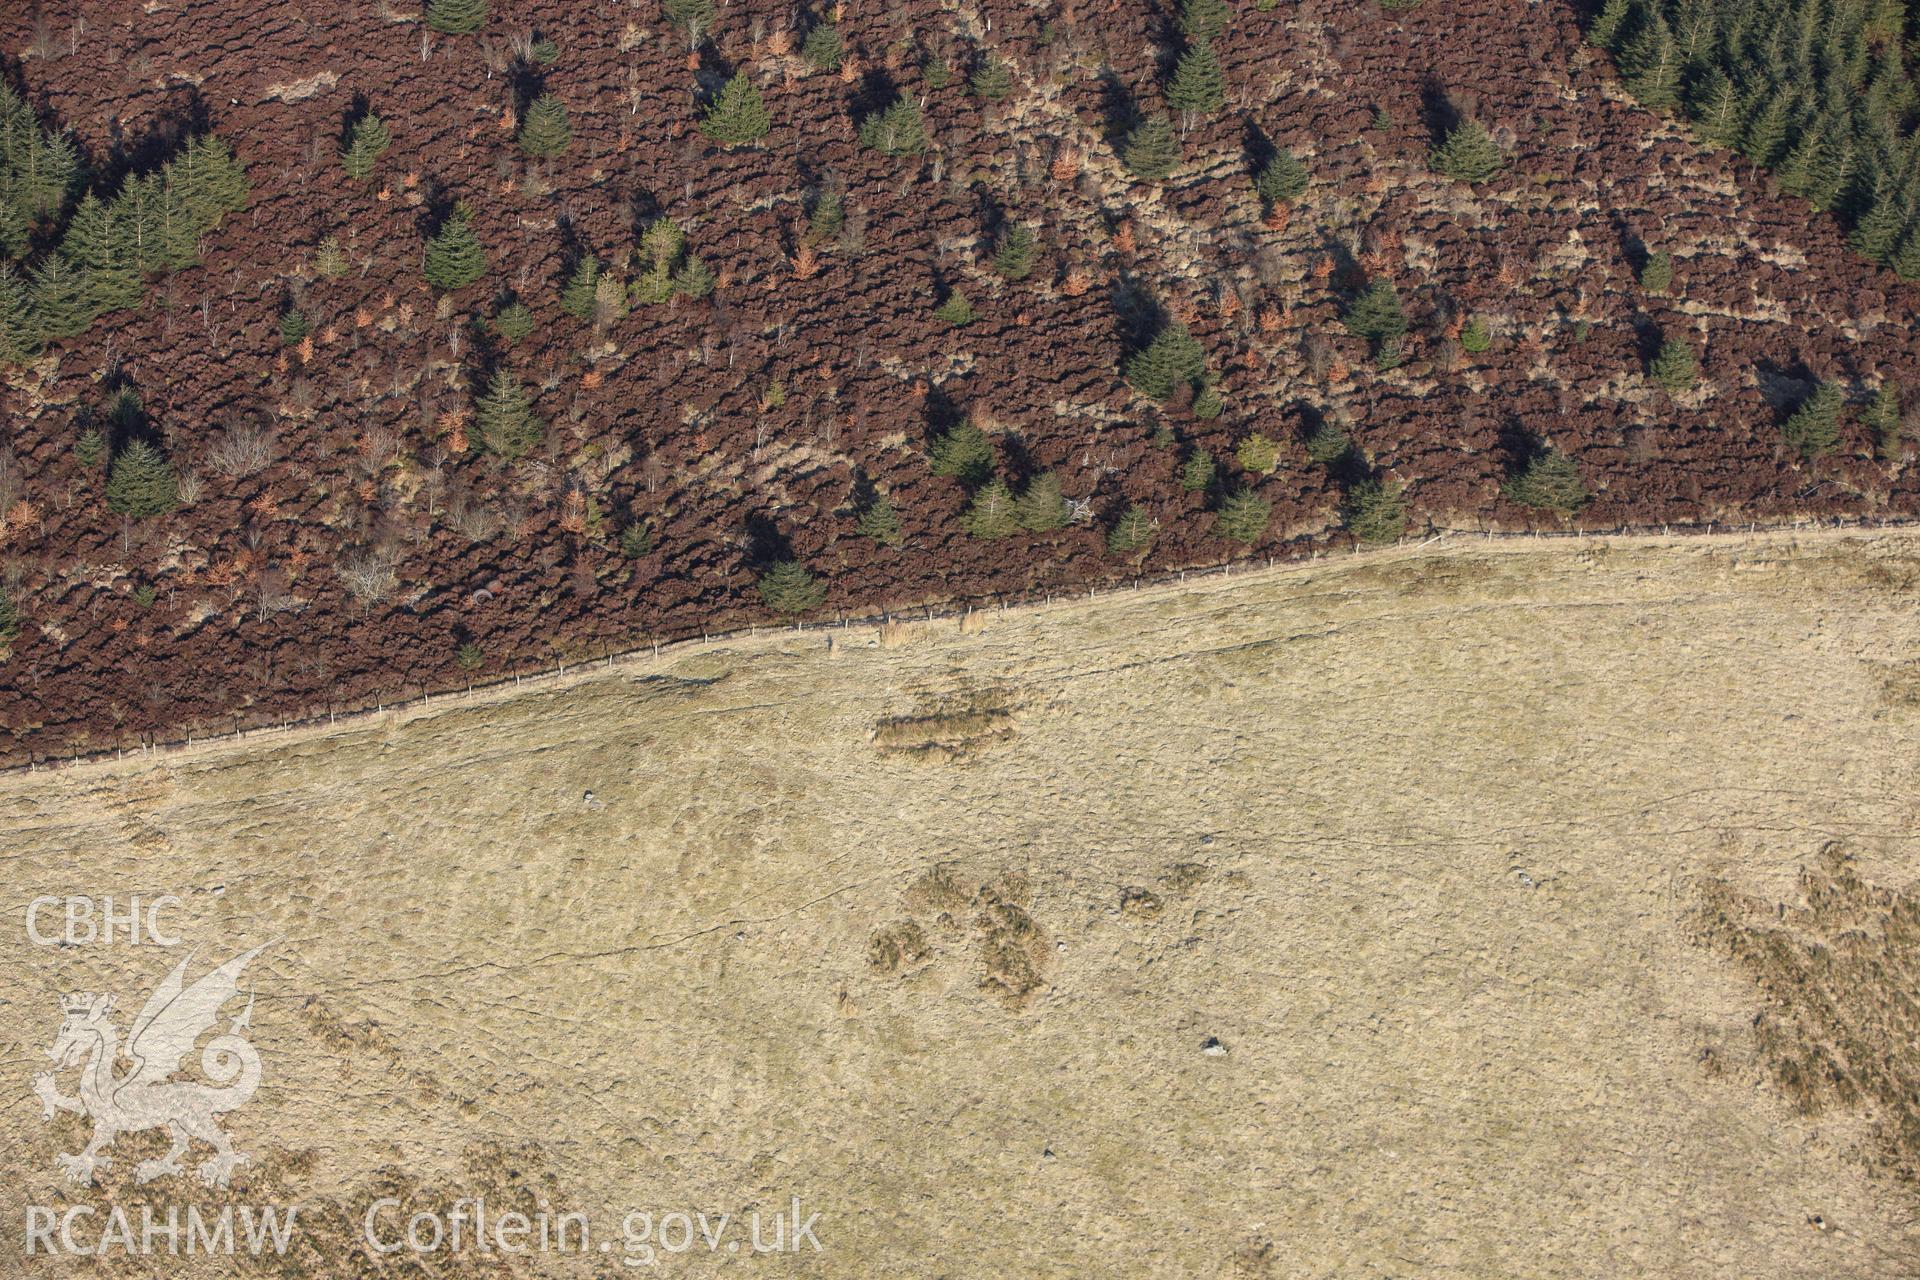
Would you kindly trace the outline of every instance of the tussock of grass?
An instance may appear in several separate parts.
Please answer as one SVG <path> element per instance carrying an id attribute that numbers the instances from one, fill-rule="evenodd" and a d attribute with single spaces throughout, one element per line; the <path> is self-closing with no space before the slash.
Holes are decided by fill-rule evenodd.
<path id="1" fill-rule="evenodd" d="M 1920 1185 L 1920 975 L 1920 898 L 1905 890 L 1876 885 L 1861 876 L 1837 841 L 1800 875 L 1801 902 L 1780 914 L 1772 904 L 1738 894 L 1722 880 L 1705 885 L 1700 913 L 1701 937 L 1738 963 L 1755 980 L 1767 1002 L 1753 1024 L 1756 1044 L 1773 1080 L 1800 1111 L 1810 1115 L 1836 1108 L 1866 1111 L 1881 1166 L 1906 1183 Z"/>

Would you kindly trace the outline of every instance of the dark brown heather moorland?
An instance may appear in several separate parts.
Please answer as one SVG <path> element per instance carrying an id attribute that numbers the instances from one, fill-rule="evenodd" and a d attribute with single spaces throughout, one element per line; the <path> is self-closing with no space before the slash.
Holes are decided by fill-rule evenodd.
<path id="1" fill-rule="evenodd" d="M 1628 98 L 1568 4 L 1436 0 L 1390 12 L 1372 0 L 1238 1 L 1214 45 L 1226 82 L 1223 108 L 1173 116 L 1183 158 L 1163 181 L 1132 178 L 1117 155 L 1133 118 L 1160 111 L 1183 39 L 1172 6 L 1138 1 L 847 4 L 834 12 L 733 0 L 692 40 L 651 0 L 577 4 L 496 1 L 478 34 L 429 32 L 413 0 L 82 0 L 0 5 L 4 76 L 47 128 L 69 130 L 104 197 L 211 131 L 245 163 L 251 199 L 201 239 L 198 265 L 154 279 L 148 297 L 5 372 L 0 562 L 19 628 L 0 673 L 0 756 L 13 761 L 314 712 L 772 616 L 755 584 L 773 562 L 798 560 L 826 590 L 811 617 L 1105 580 L 1352 543 L 1347 492 L 1377 483 L 1404 493 L 1406 532 L 1913 514 L 1920 503 L 1910 447 L 1874 439 L 1861 406 L 1914 369 L 1913 290 L 1848 251 L 1842 226 Z M 929 469 L 929 442 L 964 419 L 986 430 L 1012 492 L 1052 471 L 1076 518 L 1055 530 L 983 539 L 964 527 L 970 484 Z M 671 217 L 713 283 L 654 304 L 605 289 L 597 316 L 569 314 L 560 291 L 588 253 L 621 285 L 641 282 L 641 234 Z M 177 509 L 138 520 L 108 510 L 105 465 L 77 445 L 102 423 L 111 452 L 137 434 L 162 450 L 182 485 Z M 1168 322 L 1185 324 L 1204 352 L 1215 416 L 1195 414 L 1193 383 L 1160 404 L 1128 387 L 1125 362 Z M 527 389 L 545 437 L 514 461 L 482 448 L 474 403 L 503 368 Z M 423 250 L 458 202 L 468 207 L 488 264 L 476 283 L 441 292 L 423 276 Z M 760 87 L 771 130 L 728 150 L 701 133 L 701 107 L 736 72 Z M 1505 154 L 1499 173 L 1472 185 L 1434 172 L 1429 153 L 1452 120 L 1482 121 Z M 1548 447 L 1574 462 L 1587 501 L 1556 509 L 1516 504 L 1502 482 Z M 1395 287 L 1409 328 L 1395 360 L 1341 324 L 1357 296 L 1380 280 Z M 1821 384 L 1848 397 L 1836 447 L 1810 457 L 1783 436 L 1783 422 Z M 859 143 L 859 124 L 900 95 L 924 106 L 925 153 L 893 156 Z M 544 93 L 565 104 L 572 142 L 545 160 L 515 145 L 530 103 Z M 364 181 L 342 169 L 343 134 L 372 110 L 393 138 Z M 1264 203 L 1249 176 L 1278 148 L 1302 160 L 1310 180 L 1295 199 Z M 1031 274 L 1013 280 L 994 270 L 995 246 L 1014 222 L 1036 233 Z M 1669 392 L 1647 372 L 1663 341 L 1698 355 L 1698 383 Z M 823 71 L 801 57 L 806 30 L 835 16 L 846 59 Z M 1248 491 L 1269 505 L 1269 522 L 1225 539 L 1215 515 Z M 855 531 L 878 494 L 898 513 L 897 546 Z M 1152 542 L 1115 552 L 1109 534 L 1131 506 Z M 531 333 L 510 343 L 492 322 L 514 300 L 531 311 Z M 969 90 L 989 55 L 1012 73 L 1002 98 Z M 1256 434 L 1278 446 L 1271 470 L 1248 470 L 1238 446 Z M 1181 472 L 1199 450 L 1218 461 L 1212 484 L 1189 491 Z M 1642 288 L 1644 262 L 1671 254 L 1672 284 Z M 935 315 L 957 293 L 971 304 L 971 324 Z M 107 412 L 122 387 L 138 392 L 137 414 Z M 233 456 L 248 441 L 268 450 L 257 470 Z M 837 192 L 844 220 L 809 220 Z"/>

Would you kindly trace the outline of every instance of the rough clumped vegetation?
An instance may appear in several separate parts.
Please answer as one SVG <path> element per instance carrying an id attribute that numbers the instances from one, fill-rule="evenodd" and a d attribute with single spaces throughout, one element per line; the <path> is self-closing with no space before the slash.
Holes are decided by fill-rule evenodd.
<path id="1" fill-rule="evenodd" d="M 154 67 L 116 37 L 0 13 L 9 55 L 0 122 L 0 558 L 42 684 L 0 690 L 0 729 L 49 750 L 158 728 L 133 670 L 184 681 L 181 705 L 283 715 L 453 678 L 452 600 L 494 672 L 527 669 L 569 649 L 719 628 L 760 613 L 754 582 L 773 550 L 833 578 L 850 607 L 1027 591 L 1216 563 L 1243 545 L 1221 531 L 1259 525 L 1251 546 L 1300 555 L 1379 526 L 1356 503 L 1387 477 L 1448 518 L 1550 528 L 1567 506 L 1534 476 L 1511 504 L 1490 478 L 1522 479 L 1511 441 L 1550 434 L 1586 487 L 1583 523 L 1618 525 L 1792 516 L 1909 517 L 1920 507 L 1909 371 L 1920 362 L 1907 287 L 1847 249 L 1847 234 L 1893 265 L 1913 219 L 1900 184 L 1916 110 L 1891 109 L 1891 169 L 1833 122 L 1905 101 L 1906 29 L 1870 7 L 1769 3 L 1534 5 L 1382 18 L 1377 2 L 1332 5 L 1309 41 L 1278 0 L 1046 8 L 1018 18 L 937 7 L 766 9 L 680 0 L 584 19 L 437 0 L 359 20 L 257 25 L 196 50 L 197 18 Z M 1803 100 L 1737 102 L 1755 137 L 1814 118 L 1822 147 L 1787 146 L 1769 170 L 1715 154 L 1612 91 L 1616 63 L 1659 101 L 1657 7 L 1680 53 L 1678 113 L 1733 62 L 1775 61 Z M 272 74 L 189 110 L 148 86 L 177 58 L 223 84 L 243 60 Z M 107 493 L 138 441 L 156 450 L 174 480 L 173 505 Z M 1850 176 L 1826 220 L 1780 188 L 1837 155 Z M 105 550 L 152 602 L 92 582 Z M 1606 57 L 1582 51 L 1583 23 L 1619 28 Z M 109 405 L 123 383 L 150 407 L 123 420 Z M 286 646 L 241 676 L 222 664 Z M 338 82 L 311 79 L 317 39 Z M 276 440 L 257 466 L 237 443 Z"/>
<path id="2" fill-rule="evenodd" d="M 1838 842 L 1801 869 L 1798 893 L 1788 907 L 1748 896 L 1721 879 L 1704 883 L 1694 915 L 1696 940 L 1733 960 L 1755 986 L 1759 999 L 1750 1033 L 1772 1082 L 1799 1111 L 1812 1116 L 1835 1110 L 1858 1112 L 1867 1121 L 1877 1166 L 1908 1186 L 1920 1185 L 1920 1045 L 1915 1041 L 1913 993 L 1920 980 L 1920 900 L 1910 888 L 1877 884 L 1864 877 Z"/>

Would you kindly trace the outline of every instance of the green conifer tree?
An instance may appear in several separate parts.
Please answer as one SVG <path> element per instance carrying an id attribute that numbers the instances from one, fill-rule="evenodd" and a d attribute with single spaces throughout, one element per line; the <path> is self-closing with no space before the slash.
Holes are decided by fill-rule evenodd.
<path id="1" fill-rule="evenodd" d="M 133 252 L 132 229 L 124 216 L 116 216 L 116 209 L 89 191 L 78 204 L 61 242 L 61 250 L 85 280 L 90 308 L 96 313 L 138 306 L 145 296 L 146 286 Z"/>
<path id="2" fill-rule="evenodd" d="M 10 186 L 20 209 L 31 219 L 55 217 L 67 205 L 81 175 L 77 149 L 72 139 L 63 133 L 56 134 L 33 127 L 17 145 L 12 160 L 13 177 Z"/>
<path id="3" fill-rule="evenodd" d="M 1271 520 L 1271 503 L 1251 490 L 1240 490 L 1227 497 L 1216 516 L 1216 531 L 1221 537 L 1248 544 L 1256 543 L 1266 532 Z"/>
<path id="4" fill-rule="evenodd" d="M 828 22 L 816 23 L 809 31 L 802 46 L 802 58 L 810 66 L 819 71 L 837 71 L 844 58 L 844 46 L 836 25 Z"/>
<path id="5" fill-rule="evenodd" d="M 485 252 L 471 225 L 471 210 L 463 203 L 457 205 L 427 245 L 424 266 L 425 277 L 434 288 L 451 292 L 473 283 L 484 275 L 488 266 Z"/>
<path id="6" fill-rule="evenodd" d="M 1225 78 L 1224 73 L 1209 43 L 1203 40 L 1192 44 L 1179 58 L 1167 92 L 1167 101 L 1189 121 L 1196 115 L 1215 113 L 1225 106 Z"/>
<path id="7" fill-rule="evenodd" d="M 856 525 L 856 533 L 887 546 L 894 547 L 900 546 L 904 539 L 903 529 L 897 513 L 885 495 L 877 495 L 861 513 Z"/>
<path id="8" fill-rule="evenodd" d="M 4 180 L 5 175 L 0 172 L 0 257 L 20 258 L 25 256 L 30 243 L 32 222 L 13 198 Z"/>
<path id="9" fill-rule="evenodd" d="M 650 524 L 644 520 L 636 520 L 621 530 L 618 539 L 618 545 L 622 555 L 629 559 L 638 559 L 648 554 L 654 549 L 655 541 Z"/>
<path id="10" fill-rule="evenodd" d="M 528 154 L 545 159 L 552 159 L 562 154 L 572 142 L 572 131 L 565 106 L 558 97 L 550 93 L 543 93 L 529 105 L 517 136 L 518 145 Z"/>
<path id="11" fill-rule="evenodd" d="M 1147 511 L 1137 505 L 1130 505 L 1117 520 L 1108 535 L 1107 544 L 1110 553 L 1121 556 L 1133 556 L 1143 554 L 1151 546 L 1159 527 Z"/>
<path id="12" fill-rule="evenodd" d="M 1737 88 L 1724 71 L 1716 64 L 1705 74 L 1694 89 L 1691 98 L 1691 110 L 1695 120 L 1695 132 L 1702 140 L 1727 149 L 1738 149 L 1745 129 L 1744 104 Z"/>
<path id="13" fill-rule="evenodd" d="M 1309 183 L 1309 171 L 1290 151 L 1280 150 L 1254 176 L 1254 186 L 1257 195 L 1270 206 L 1291 202 L 1305 192 Z"/>
<path id="14" fill-rule="evenodd" d="M 1223 33 L 1233 14 L 1227 0 L 1182 0 L 1180 7 L 1179 30 L 1189 41 L 1213 41 Z"/>
<path id="15" fill-rule="evenodd" d="M 937 318 L 954 327 L 963 327 L 973 322 L 975 318 L 974 309 L 964 293 L 956 289 L 950 292 L 946 298 L 934 309 L 934 314 Z"/>
<path id="16" fill-rule="evenodd" d="M 717 285 L 715 274 L 701 257 L 689 253 L 673 276 L 673 290 L 676 295 L 691 300 L 698 300 L 709 296 Z"/>
<path id="17" fill-rule="evenodd" d="M 700 127 L 707 137 L 727 147 L 746 145 L 763 137 L 769 132 L 771 120 L 760 91 L 749 72 L 741 71 L 728 80 L 717 97 L 707 109 Z"/>
<path id="18" fill-rule="evenodd" d="M 496 331 L 510 344 L 518 343 L 531 335 L 535 327 L 535 318 L 525 304 L 515 300 L 500 308 L 493 321 Z"/>
<path id="19" fill-rule="evenodd" d="M 845 225 L 844 197 L 838 192 L 833 190 L 823 190 L 816 197 L 809 215 L 807 238 L 811 243 L 824 245 L 838 236 Z"/>
<path id="20" fill-rule="evenodd" d="M 1649 254 L 1639 273 L 1639 282 L 1643 290 L 1652 295 L 1664 295 L 1673 284 L 1674 266 L 1671 254 L 1664 251 L 1657 251 Z"/>
<path id="21" fill-rule="evenodd" d="M 1684 63 L 1670 27 L 1656 8 L 1651 11 L 1620 51 L 1620 68 L 1629 90 L 1644 105 L 1653 110 L 1672 111 L 1680 105 L 1681 77 Z"/>
<path id="22" fill-rule="evenodd" d="M 1831 451 L 1840 439 L 1841 413 L 1844 407 L 1844 397 L 1839 389 L 1829 384 L 1821 384 L 1802 403 L 1783 425 L 1783 435 L 1804 457 L 1811 459 Z"/>
<path id="23" fill-rule="evenodd" d="M 1048 470 L 1034 477 L 1020 496 L 1016 504 L 1016 517 L 1021 527 L 1030 532 L 1050 532 L 1065 526 L 1068 516 L 1068 506 L 1063 496 L 1060 481 L 1056 473 Z"/>
<path id="24" fill-rule="evenodd" d="M 1179 473 L 1179 478 L 1182 489 L 1189 492 L 1203 492 L 1212 486 L 1216 476 L 1217 468 L 1213 455 L 1205 449 L 1196 448 L 1184 462 Z"/>
<path id="25" fill-rule="evenodd" d="M 1355 484 L 1349 492 L 1344 507 L 1345 520 L 1348 529 L 1363 546 L 1384 546 L 1396 542 L 1404 535 L 1407 519 L 1402 489 L 1369 479 Z"/>
<path id="26" fill-rule="evenodd" d="M 1877 456 L 1884 460 L 1898 460 L 1903 452 L 1905 435 L 1903 424 L 1899 388 L 1891 382 L 1886 382 L 1878 389 L 1863 415 L 1863 422 L 1874 435 Z"/>
<path id="27" fill-rule="evenodd" d="M 1503 485 L 1503 491 L 1511 500 L 1522 505 L 1571 515 L 1591 499 L 1572 457 L 1553 449 L 1546 449 L 1533 457 Z"/>
<path id="28" fill-rule="evenodd" d="M 148 230 L 142 230 L 143 260 L 150 258 L 163 270 L 178 270 L 198 262 L 198 246 L 203 226 L 189 209 L 177 183 L 173 181 L 173 167 L 169 165 L 157 179 L 157 198 L 147 215 L 150 231 L 150 252 L 148 246 Z"/>
<path id="29" fill-rule="evenodd" d="M 135 439 L 115 455 L 111 462 L 106 490 L 107 505 L 112 512 L 138 519 L 150 518 L 173 510 L 179 503 L 177 478 L 166 456 L 145 440 Z"/>
<path id="30" fill-rule="evenodd" d="M 462 35 L 476 33 L 485 23 L 488 16 L 488 0 L 428 0 L 425 17 L 427 24 L 432 30 L 445 34 Z"/>
<path id="31" fill-rule="evenodd" d="M 1169 400 L 1181 386 L 1199 383 L 1206 372 L 1205 351 L 1183 324 L 1169 321 L 1155 336 L 1147 346 L 1128 361 L 1124 371 L 1127 382 L 1140 394 L 1162 402 Z"/>
<path id="32" fill-rule="evenodd" d="M 1741 141 L 1741 151 L 1757 163 L 1769 166 L 1777 162 L 1788 144 L 1792 131 L 1795 105 L 1793 95 L 1785 91 L 1768 92 L 1758 112 L 1748 111 L 1748 122 Z"/>
<path id="33" fill-rule="evenodd" d="M 211 134 L 201 134 L 190 139 L 182 155 L 170 166 L 169 181 L 178 184 L 182 207 L 198 228 L 196 233 L 216 227 L 225 215 L 245 208 L 251 195 L 244 168 L 224 141 Z"/>
<path id="34" fill-rule="evenodd" d="M 717 14 L 713 0 L 664 0 L 663 9 L 669 21 L 688 43 L 690 48 L 696 47 L 715 23 Z"/>
<path id="35" fill-rule="evenodd" d="M 1678 338 L 1665 340 L 1648 368 L 1651 377 L 1671 394 L 1677 394 L 1694 387 L 1698 373 L 1698 361 L 1690 345 Z"/>
<path id="36" fill-rule="evenodd" d="M 1242 469 L 1252 474 L 1262 475 L 1271 473 L 1278 466 L 1280 451 L 1277 442 L 1260 432 L 1249 434 L 1236 448 L 1235 457 Z"/>
<path id="37" fill-rule="evenodd" d="M 1015 498 L 1007 484 L 996 476 L 983 485 L 976 493 L 962 519 L 962 525 L 965 531 L 975 537 L 989 540 L 1007 537 L 1021 530 Z"/>
<path id="38" fill-rule="evenodd" d="M 892 157 L 923 154 L 928 142 L 923 118 L 919 107 L 912 98 L 900 97 L 883 109 L 868 116 L 861 123 L 859 134 L 862 145 Z"/>
<path id="39" fill-rule="evenodd" d="M 503 367 L 495 371 L 484 394 L 475 403 L 475 416 L 480 442 L 487 449 L 510 462 L 522 458 L 544 439 L 546 425 L 533 413 L 527 392 L 510 370 Z"/>
<path id="40" fill-rule="evenodd" d="M 337 235 L 329 234 L 321 239 L 316 247 L 314 265 L 316 274 L 322 278 L 337 279 L 350 273 L 351 265 Z"/>
<path id="41" fill-rule="evenodd" d="M 1342 317 L 1343 324 L 1352 335 L 1366 339 L 1377 347 L 1383 347 L 1402 338 L 1407 331 L 1408 325 L 1395 288 L 1389 279 L 1379 278 L 1371 282 L 1349 307 Z"/>
<path id="42" fill-rule="evenodd" d="M 580 260 L 561 291 L 560 299 L 562 310 L 582 320 L 591 319 L 595 309 L 598 283 L 601 276 L 601 265 L 595 256 L 589 255 Z"/>
<path id="43" fill-rule="evenodd" d="M 758 580 L 757 588 L 764 602 L 777 613 L 791 617 L 803 614 L 819 607 L 826 599 L 827 587 L 802 565 L 792 561 L 781 561 L 772 565 Z"/>
<path id="44" fill-rule="evenodd" d="M 0 262 L 0 368 L 28 363 L 39 351 L 39 332 L 33 313 L 28 286 L 10 263 Z"/>
<path id="45" fill-rule="evenodd" d="M 589 317 L 595 325 L 604 329 L 628 315 L 630 311 L 628 290 L 624 283 L 614 275 L 601 275 L 596 282 L 593 295 L 593 303 Z"/>
<path id="46" fill-rule="evenodd" d="M 1504 157 L 1489 133 L 1479 122 L 1470 119 L 1462 121 L 1449 131 L 1441 146 L 1431 154 L 1431 166 L 1447 177 L 1472 184 L 1484 183 L 1497 174 L 1504 164 Z"/>
<path id="47" fill-rule="evenodd" d="M 31 289 L 32 307 L 37 335 L 43 340 L 71 338 L 85 331 L 98 314 L 93 305 L 94 287 L 87 275 L 73 266 L 63 254 L 57 251 L 46 255 L 34 270 Z"/>
<path id="48" fill-rule="evenodd" d="M 1850 233 L 1849 243 L 1856 252 L 1873 261 L 1884 264 L 1890 260 L 1907 220 L 1907 213 L 1898 200 L 1885 193 L 1877 193 Z"/>
<path id="49" fill-rule="evenodd" d="M 1324 421 L 1307 436 L 1304 444 L 1305 452 L 1311 461 L 1324 465 L 1336 463 L 1347 457 L 1353 448 L 1350 438 L 1335 422 Z"/>
<path id="50" fill-rule="evenodd" d="M 1920 225 L 1916 225 L 1905 232 L 1890 255 L 1887 263 L 1900 279 L 1907 281 L 1920 280 Z"/>
<path id="51" fill-rule="evenodd" d="M 1775 169 L 1777 179 L 1782 189 L 1794 195 L 1807 196 L 1816 184 L 1820 147 L 1818 127 L 1803 132 L 1787 149 Z"/>
<path id="52" fill-rule="evenodd" d="M 676 264 L 685 247 L 685 233 L 671 217 L 661 217 L 648 225 L 641 235 L 641 251 L 643 256 L 654 265 L 671 267 Z"/>
<path id="53" fill-rule="evenodd" d="M 1816 152 L 1809 165 L 1805 195 L 1817 210 L 1829 211 L 1835 208 L 1852 188 L 1858 162 L 1852 129 L 1844 116 L 1837 114 L 1829 119 L 1821 134 Z"/>
<path id="54" fill-rule="evenodd" d="M 166 268 L 159 251 L 162 202 L 160 174 L 152 173 L 127 178 L 113 204 L 113 213 L 122 225 L 126 252 L 135 270 L 142 274 L 158 273 Z"/>
<path id="55" fill-rule="evenodd" d="M 983 431 L 970 421 L 964 421 L 934 439 L 929 452 L 929 466 L 934 475 L 953 477 L 968 485 L 981 483 L 991 474 L 995 463 L 995 455 L 992 443 Z"/>
<path id="56" fill-rule="evenodd" d="M 969 86 L 974 95 L 988 101 L 998 102 L 1006 98 L 1014 90 L 1015 82 L 1011 68 L 998 56 L 988 55 L 970 77 Z"/>
<path id="57" fill-rule="evenodd" d="M 1160 181 L 1170 175 L 1182 159 L 1181 146 L 1168 116 L 1156 114 L 1141 121 L 1130 133 L 1122 149 L 1121 159 L 1126 169 L 1135 177 L 1145 181 Z"/>
<path id="58" fill-rule="evenodd" d="M 391 145 L 391 134 L 378 115 L 368 113 L 356 121 L 351 131 L 348 144 L 342 153 L 342 163 L 349 179 L 364 180 L 372 174 L 377 161 Z"/>
<path id="59" fill-rule="evenodd" d="M 1589 26 L 1587 34 L 1587 43 L 1600 48 L 1610 48 L 1626 26 L 1628 18 L 1633 14 L 1632 0 L 1605 0 L 1602 9 Z"/>
<path id="60" fill-rule="evenodd" d="M 1005 279 L 1015 281 L 1027 279 L 1031 274 L 1038 249 L 1037 238 L 1032 230 L 1023 223 L 1009 222 L 996 244 L 993 262 L 994 270 Z"/>

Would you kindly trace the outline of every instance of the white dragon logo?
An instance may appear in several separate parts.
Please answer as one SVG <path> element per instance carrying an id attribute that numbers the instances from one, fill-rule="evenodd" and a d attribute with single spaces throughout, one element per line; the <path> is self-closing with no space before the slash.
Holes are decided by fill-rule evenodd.
<path id="1" fill-rule="evenodd" d="M 163 1157 L 142 1161 L 134 1170 L 139 1183 L 182 1172 L 179 1160 L 193 1138 L 213 1146 L 216 1155 L 197 1166 L 200 1179 L 211 1186 L 226 1187 L 234 1168 L 251 1160 L 233 1149 L 230 1137 L 214 1119 L 247 1103 L 261 1080 L 260 1056 L 242 1033 L 249 1026 L 253 1001 L 204 1047 L 200 1065 L 214 1084 L 169 1080 L 201 1034 L 216 1023 L 221 1007 L 238 993 L 239 974 L 270 942 L 238 956 L 185 987 L 183 978 L 193 954 L 176 966 L 150 995 L 127 1035 L 124 1053 L 133 1068 L 116 1076 L 121 1047 L 118 1029 L 107 1019 L 114 1006 L 113 996 L 76 993 L 62 996 L 63 1024 L 48 1054 L 60 1072 L 82 1065 L 77 1097 L 59 1093 L 53 1071 L 37 1074 L 33 1085 L 49 1121 L 58 1109 L 88 1116 L 95 1122 L 91 1139 L 80 1153 L 55 1156 L 69 1182 L 85 1184 L 112 1162 L 103 1152 L 119 1134 L 166 1127 L 173 1146 Z"/>

